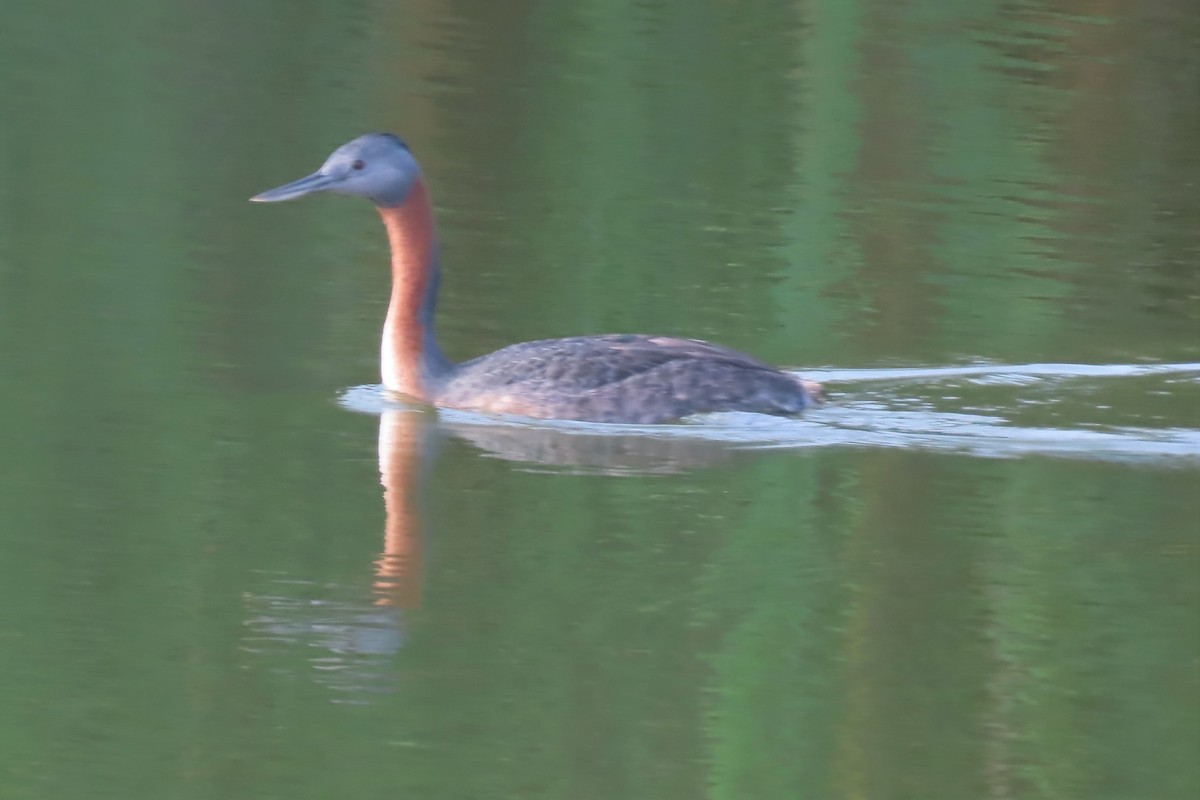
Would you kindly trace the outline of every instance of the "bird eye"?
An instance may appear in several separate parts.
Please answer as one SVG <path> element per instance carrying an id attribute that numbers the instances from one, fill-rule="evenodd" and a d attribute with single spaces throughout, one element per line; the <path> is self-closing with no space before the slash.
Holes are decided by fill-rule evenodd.
<path id="1" fill-rule="evenodd" d="M 352 168 L 355 170 L 362 170 L 365 166 L 364 160 L 358 159 L 360 160 L 355 160 L 352 164 Z"/>

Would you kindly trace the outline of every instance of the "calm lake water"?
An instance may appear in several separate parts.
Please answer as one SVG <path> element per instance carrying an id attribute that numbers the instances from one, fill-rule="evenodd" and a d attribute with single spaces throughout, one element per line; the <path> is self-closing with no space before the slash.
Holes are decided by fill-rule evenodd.
<path id="1" fill-rule="evenodd" d="M 913 0 L 514 2 L 95 3 L 17 0 L 0 9 L 0 799 L 341 798 L 787 799 L 808 798 L 1179 800 L 1200 796 L 1200 12 L 1194 0 L 1130 3 Z M 248 196 L 309 172 L 340 142 L 371 129 L 400 132 L 423 161 L 438 212 L 446 272 L 439 328 L 444 348 L 459 360 L 523 339 L 623 330 L 716 339 L 827 381 L 836 401 L 800 421 L 726 414 L 655 429 L 501 420 L 388 406 L 378 392 L 378 337 L 387 297 L 386 240 L 368 204 L 340 197 L 258 208 Z"/>

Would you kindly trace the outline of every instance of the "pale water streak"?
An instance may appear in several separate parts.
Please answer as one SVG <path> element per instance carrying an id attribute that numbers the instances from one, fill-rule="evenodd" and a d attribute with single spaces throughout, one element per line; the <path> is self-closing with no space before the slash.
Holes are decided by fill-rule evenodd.
<path id="1" fill-rule="evenodd" d="M 1147 375 L 1182 374 L 1200 382 L 1200 362 L 1171 364 L 1143 364 L 1139 365 L 1119 364 L 1108 365 L 1078 364 L 971 365 L 955 367 L 918 367 L 842 370 L 835 369 L 806 370 L 804 374 L 814 380 L 844 383 L 898 379 L 911 380 L 941 380 L 954 377 L 978 378 L 982 382 L 1012 380 L 1020 382 L 1027 378 L 1046 378 L 1131 377 Z"/>
<path id="2" fill-rule="evenodd" d="M 288 653 L 299 647 L 304 654 L 304 661 L 313 680 L 334 692 L 332 702 L 362 703 L 369 701 L 371 695 L 392 690 L 394 679 L 386 658 L 399 651 L 406 641 L 406 622 L 400 609 L 379 605 L 369 605 L 337 597 L 340 586 L 289 579 L 286 575 L 262 575 L 265 584 L 275 593 L 247 593 L 243 598 L 246 614 L 239 650 L 270 663 L 277 659 L 286 660 Z"/>

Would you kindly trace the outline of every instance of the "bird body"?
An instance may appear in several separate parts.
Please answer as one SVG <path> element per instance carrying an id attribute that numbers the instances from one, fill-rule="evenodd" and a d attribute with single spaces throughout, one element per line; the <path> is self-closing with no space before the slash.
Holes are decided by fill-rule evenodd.
<path id="1" fill-rule="evenodd" d="M 738 352 L 697 340 L 630 334 L 612 334 L 536 341 L 516 344 L 460 365 L 436 391 L 435 405 L 538 417 L 624 423 L 661 423 L 704 412 L 735 410 L 776 414 L 796 414 L 812 402 L 801 380 Z"/>
<path id="2" fill-rule="evenodd" d="M 440 407 L 548 418 L 613 423 L 662 423 L 699 413 L 728 410 L 793 415 L 820 401 L 820 387 L 739 352 L 702 341 L 662 336 L 615 334 L 542 340 L 515 344 L 458 365 L 443 356 L 434 336 L 434 317 L 440 273 L 432 208 L 418 167 L 406 145 L 391 134 L 367 134 L 337 149 L 317 173 L 251 198 L 261 202 L 282 201 L 325 190 L 368 197 L 375 202 L 388 234 L 392 263 L 392 292 L 381 345 L 381 369 L 384 385 L 391 391 Z"/>

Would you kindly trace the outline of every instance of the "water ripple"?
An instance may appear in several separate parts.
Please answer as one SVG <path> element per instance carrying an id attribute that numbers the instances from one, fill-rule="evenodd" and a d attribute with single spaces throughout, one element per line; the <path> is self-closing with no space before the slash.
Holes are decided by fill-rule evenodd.
<path id="1" fill-rule="evenodd" d="M 1083 459 L 1173 461 L 1192 465 L 1200 459 L 1200 426 L 1179 418 L 1200 407 L 1200 363 L 1118 365 L 1045 364 L 805 370 L 805 376 L 832 385 L 835 401 L 798 419 L 743 413 L 720 413 L 697 416 L 676 425 L 646 426 L 503 417 L 451 410 L 439 411 L 440 425 L 494 455 L 514 460 L 548 464 L 592 464 L 644 472 L 660 464 L 668 470 L 720 460 L 732 451 L 841 447 L 928 449 L 987 457 L 1050 456 Z M 378 385 L 346 390 L 339 402 L 350 411 L 373 414 L 399 408 Z M 1147 408 L 1150 398 L 1171 400 L 1169 414 L 1157 413 Z"/>

